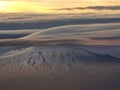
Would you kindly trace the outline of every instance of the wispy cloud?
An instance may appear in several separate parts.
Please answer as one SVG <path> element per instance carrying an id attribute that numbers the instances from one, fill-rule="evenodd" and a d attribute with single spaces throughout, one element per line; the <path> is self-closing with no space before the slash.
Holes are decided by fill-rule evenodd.
<path id="1" fill-rule="evenodd" d="M 10 22 L 8 18 L 8 21 L 4 22 L 0 22 L 0 30 L 14 30 L 18 29 L 16 30 L 23 29 L 44 29 L 54 27 L 66 25 L 70 25 L 81 24 L 91 24 L 106 23 L 118 23 L 120 22 L 120 18 L 119 17 L 113 18 L 115 17 L 107 18 L 91 18 L 87 17 L 89 18 L 83 18 L 80 17 L 76 18 L 67 18 L 59 19 L 61 18 L 56 19 L 46 20 L 42 20 L 38 19 L 37 21 L 37 19 L 31 20 L 27 19 L 29 20 L 24 20 L 23 18 L 23 22 L 21 19 L 21 21 L 18 19 L 13 19 L 15 20 Z M 56 22 L 58 23 L 55 23 Z"/>
<path id="2" fill-rule="evenodd" d="M 69 11 L 78 10 L 84 10 L 88 9 L 95 10 L 120 10 L 120 6 L 90 6 L 86 7 L 76 7 L 66 8 L 62 8 L 52 9 L 55 10 L 61 10 L 59 11 L 65 10 Z"/>

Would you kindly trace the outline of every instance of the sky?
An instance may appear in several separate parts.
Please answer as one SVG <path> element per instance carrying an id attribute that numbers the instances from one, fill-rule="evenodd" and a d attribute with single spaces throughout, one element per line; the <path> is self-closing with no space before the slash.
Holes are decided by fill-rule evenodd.
<path id="1" fill-rule="evenodd" d="M 0 13 L 9 13 L 13 12 L 11 13 L 22 12 L 28 12 L 45 13 L 66 13 L 73 12 L 77 13 L 84 12 L 92 12 L 105 11 L 109 11 L 109 12 L 111 11 L 120 12 L 120 0 L 0 0 Z"/>

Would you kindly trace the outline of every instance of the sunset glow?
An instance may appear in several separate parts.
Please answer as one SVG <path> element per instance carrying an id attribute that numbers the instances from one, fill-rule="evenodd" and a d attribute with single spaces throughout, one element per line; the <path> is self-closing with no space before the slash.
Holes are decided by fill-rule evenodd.
<path id="1" fill-rule="evenodd" d="M 34 12 L 47 13 L 51 13 L 64 12 L 68 12 L 66 11 L 55 11 L 52 9 L 67 8 L 81 7 L 96 6 L 119 6 L 120 2 L 120 1 L 116 0 L 112 1 L 114 0 L 104 1 L 106 0 L 85 0 L 87 1 L 81 0 L 68 0 L 70 1 L 66 0 L 67 1 L 63 0 L 59 0 L 55 1 L 51 0 L 20 0 L 22 1 L 14 0 L 9 0 L 5 1 L 0 1 L 0 12 L 3 13 L 18 12 Z M 73 11 L 76 12 L 87 12 L 90 10 L 75 10 L 77 11 Z"/>
<path id="2" fill-rule="evenodd" d="M 7 12 L 5 13 L 14 12 L 39 12 L 44 13 L 49 12 L 48 9 L 50 8 L 39 5 L 39 3 L 29 2 L 21 2 L 15 1 L 17 2 L 13 1 L 15 2 L 4 1 L 6 2 L 3 1 L 1 2 L 0 3 L 0 7 L 1 5 L 0 12 L 4 13 Z"/>

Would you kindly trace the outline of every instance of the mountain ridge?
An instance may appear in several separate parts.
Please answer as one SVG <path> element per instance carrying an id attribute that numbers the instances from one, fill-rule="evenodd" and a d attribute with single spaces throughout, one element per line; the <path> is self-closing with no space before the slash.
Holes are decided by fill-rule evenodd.
<path id="1" fill-rule="evenodd" d="M 120 59 L 107 54 L 100 54 L 96 53 L 86 50 L 77 47 L 67 46 L 40 46 L 38 47 L 31 47 L 21 50 L 16 51 L 11 54 L 11 55 L 7 57 L 1 58 L 3 56 L 0 56 L 0 67 L 2 68 L 6 67 L 10 69 L 23 69 L 21 70 L 36 69 L 41 70 L 41 68 L 46 68 L 51 67 L 53 69 L 59 68 L 63 70 L 69 69 L 73 67 L 79 66 L 81 64 L 88 64 L 86 63 L 93 64 L 110 63 L 119 63 L 120 61 Z M 17 53 L 18 51 L 18 55 Z"/>

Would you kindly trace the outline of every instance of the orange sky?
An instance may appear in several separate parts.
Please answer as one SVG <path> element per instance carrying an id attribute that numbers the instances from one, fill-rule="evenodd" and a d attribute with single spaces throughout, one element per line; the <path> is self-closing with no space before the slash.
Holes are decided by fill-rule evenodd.
<path id="1" fill-rule="evenodd" d="M 119 6 L 120 4 L 120 0 L 0 0 L 0 12 L 4 13 L 7 12 L 5 13 L 9 12 L 7 13 L 12 12 L 34 12 L 47 13 L 62 12 L 68 12 L 66 11 L 55 11 L 51 9 L 61 8 L 65 8 L 78 7 L 96 6 L 117 6 L 115 5 Z M 88 12 L 90 10 L 84 10 L 84 12 Z M 79 12 L 83 12 L 83 10 L 80 11 L 80 9 Z M 74 11 L 74 12 L 78 12 L 79 11 Z"/>

